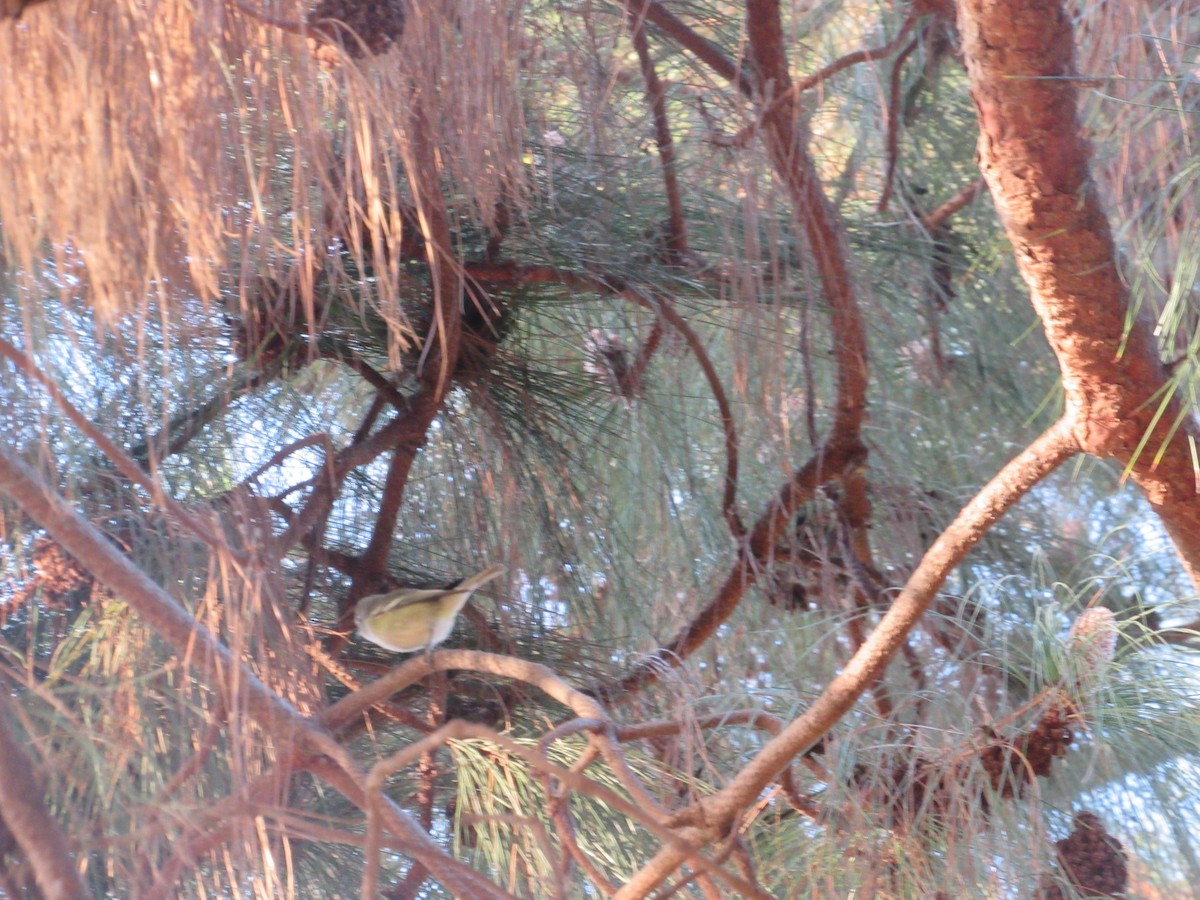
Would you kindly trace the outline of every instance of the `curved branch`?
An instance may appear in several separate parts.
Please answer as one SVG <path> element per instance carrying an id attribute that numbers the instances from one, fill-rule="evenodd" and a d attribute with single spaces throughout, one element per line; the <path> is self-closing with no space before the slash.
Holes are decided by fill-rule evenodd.
<path id="1" fill-rule="evenodd" d="M 901 81 L 904 63 L 917 47 L 920 39 L 913 39 L 898 55 L 893 62 L 889 83 L 889 94 L 885 126 L 887 131 L 886 142 L 886 164 L 883 188 L 877 206 L 878 212 L 886 212 L 894 189 L 895 173 L 898 161 L 900 131 L 902 123 L 900 112 L 901 96 Z"/>
<path id="2" fill-rule="evenodd" d="M 576 713 L 577 721 L 561 728 L 590 730 L 607 764 L 629 794 L 643 810 L 665 815 L 665 811 L 645 789 L 617 747 L 612 735 L 613 726 L 607 711 L 595 698 L 569 685 L 548 666 L 515 657 L 470 650 L 438 650 L 428 658 L 422 656 L 409 659 L 372 683 L 346 696 L 320 714 L 316 720 L 333 732 L 340 733 L 367 710 L 434 672 L 452 669 L 479 672 L 512 679 L 530 684 Z"/>
<path id="3" fill-rule="evenodd" d="M 601 801 L 641 824 L 684 856 L 685 861 L 723 880 L 742 896 L 766 899 L 767 895 L 745 880 L 723 869 L 716 863 L 704 857 L 696 847 L 688 842 L 690 834 L 686 828 L 674 833 L 647 814 L 646 810 L 616 792 L 594 782 L 579 773 L 546 760 L 540 753 L 484 726 L 454 719 L 435 732 L 374 765 L 368 778 L 368 789 L 375 798 L 381 797 L 383 782 L 388 774 L 413 763 L 421 754 L 450 740 L 485 740 L 522 759 L 539 772 L 547 773 L 571 788 Z M 378 840 L 380 822 L 368 820 L 368 869 L 372 869 L 371 856 L 377 853 L 378 844 L 372 847 L 373 837 Z M 445 656 L 466 651 L 438 651 Z"/>
<path id="4" fill-rule="evenodd" d="M 668 226 L 665 243 L 667 262 L 679 264 L 688 251 L 686 227 L 676 170 L 675 152 L 665 104 L 666 92 L 654 66 L 644 26 L 650 0 L 644 0 L 641 11 L 636 11 L 628 4 L 626 10 L 633 42 L 646 88 L 646 99 L 651 109 L 662 172 L 668 211 Z"/>
<path id="5" fill-rule="evenodd" d="M 548 810 L 550 816 L 560 829 L 560 839 L 566 847 L 569 857 L 577 863 L 600 892 L 606 897 L 611 896 L 617 889 L 582 850 L 576 838 L 574 823 L 571 817 L 567 791 L 552 791 L 551 775 L 543 772 L 543 786 L 549 799 Z M 575 761 L 570 765 L 570 771 L 583 774 L 599 756 L 599 752 L 593 744 L 589 744 Z"/>
<path id="6" fill-rule="evenodd" d="M 806 712 L 794 720 L 772 740 L 719 793 L 698 802 L 675 818 L 676 825 L 690 826 L 689 834 L 702 827 L 711 841 L 724 835 L 730 824 L 788 764 L 793 757 L 810 747 L 851 708 L 880 674 L 934 598 L 946 578 L 1009 508 L 1045 477 L 1079 451 L 1068 420 L 1062 418 L 1007 464 L 972 500 L 931 546 L 881 621 L 864 644 Z M 669 845 L 632 878 L 617 898 L 631 898 L 645 895 L 685 861 L 685 857 Z"/>
<path id="7" fill-rule="evenodd" d="M 74 900 L 90 896 L 70 855 L 67 840 L 47 808 L 40 790 L 32 761 L 10 727 L 7 697 L 0 691 L 0 759 L 4 759 L 4 773 L 0 780 L 0 820 L 14 838 L 33 870 L 34 877 L 43 897 L 49 900 Z"/>
<path id="8" fill-rule="evenodd" d="M 7 447 L 0 444 L 0 491 L 9 496 L 102 584 L 125 601 L 186 660 L 199 680 L 219 687 L 221 679 L 236 673 L 239 697 L 246 710 L 281 747 L 299 741 L 332 760 L 339 787 L 354 803 L 362 777 L 346 751 L 324 731 L 303 717 L 234 656 L 230 650 L 111 543 L 92 524 L 46 484 Z M 410 854 L 424 862 L 451 891 L 463 882 L 451 863 L 455 862 L 399 808 L 389 803 L 385 813 L 396 834 L 411 843 Z"/>
<path id="9" fill-rule="evenodd" d="M 1035 0 L 959 0 L 959 18 L 972 93 L 980 123 L 979 161 L 1047 338 L 1061 369 L 1067 411 L 1080 446 L 1086 453 L 1119 459 L 1164 525 L 1194 586 L 1200 587 L 1200 468 L 1194 459 L 1200 428 L 1175 396 L 1158 353 L 1150 322 L 1137 315 L 1119 268 L 1117 250 L 1089 166 L 1091 147 L 1077 120 L 1078 90 L 1074 75 L 1072 19 L 1061 4 Z"/>
<path id="10" fill-rule="evenodd" d="M 765 773 L 813 744 L 857 699 L 875 677 L 879 676 L 934 597 L 947 577 L 1008 509 L 1043 479 L 1080 450 L 1065 419 L 1055 423 L 1012 460 L 968 503 L 928 550 L 867 641 L 803 716 L 792 722 L 750 765 L 743 769 L 726 790 L 733 796 L 761 779 Z"/>
<path id="11" fill-rule="evenodd" d="M 737 607 L 745 593 L 755 584 L 774 551 L 775 545 L 800 507 L 810 500 L 819 486 L 840 475 L 850 465 L 862 459 L 865 451 L 858 443 L 845 446 L 824 446 L 792 476 L 760 517 L 741 546 L 726 578 L 713 597 L 672 640 L 640 661 L 628 674 L 614 682 L 598 685 L 589 690 L 610 703 L 658 678 L 663 669 L 677 666 L 710 638 Z"/>

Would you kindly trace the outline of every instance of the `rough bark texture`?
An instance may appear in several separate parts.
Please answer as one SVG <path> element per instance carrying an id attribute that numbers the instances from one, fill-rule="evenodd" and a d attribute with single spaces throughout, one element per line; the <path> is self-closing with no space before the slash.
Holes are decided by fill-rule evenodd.
<path id="1" fill-rule="evenodd" d="M 1065 10 L 1057 0 L 959 0 L 959 18 L 963 47 L 980 123 L 979 162 L 1062 373 L 1068 414 L 1081 449 L 1101 457 L 1114 457 L 1127 468 L 1165 524 L 1194 583 L 1200 588 L 1200 506 L 1192 450 L 1200 431 L 1176 401 L 1163 404 L 1167 381 L 1149 325 L 1137 316 L 1119 272 L 1116 248 L 1089 169 L 1090 147 L 1078 125 L 1072 30 Z"/>

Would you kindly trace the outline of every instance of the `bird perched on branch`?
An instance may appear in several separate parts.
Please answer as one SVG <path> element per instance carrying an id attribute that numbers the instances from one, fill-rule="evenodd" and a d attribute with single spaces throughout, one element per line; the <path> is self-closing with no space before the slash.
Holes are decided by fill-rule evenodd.
<path id="1" fill-rule="evenodd" d="M 358 602 L 355 612 L 357 631 L 366 639 L 386 649 L 398 652 L 412 652 L 424 649 L 428 657 L 434 647 L 446 639 L 454 628 L 457 616 L 474 591 L 506 572 L 505 566 L 495 565 L 445 588 L 430 588 L 403 586 L 386 593 L 368 596 Z"/>

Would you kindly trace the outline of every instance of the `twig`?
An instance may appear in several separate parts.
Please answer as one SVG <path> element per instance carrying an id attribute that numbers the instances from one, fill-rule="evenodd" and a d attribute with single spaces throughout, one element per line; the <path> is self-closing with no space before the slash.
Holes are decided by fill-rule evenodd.
<path id="1" fill-rule="evenodd" d="M 793 757 L 808 748 L 836 723 L 880 674 L 937 593 L 945 579 L 1009 508 L 1079 449 L 1067 420 L 1059 420 L 1012 460 L 969 502 L 930 548 L 865 644 L 832 680 L 810 708 L 764 746 L 720 792 L 699 801 L 672 821 L 678 826 L 693 823 L 709 836 L 725 834 L 730 824 Z M 630 880 L 616 898 L 642 897 L 686 860 L 675 847 L 666 846 Z"/>
<path id="2" fill-rule="evenodd" d="M 676 883 L 669 889 L 657 895 L 656 900 L 666 900 L 682 891 L 688 884 L 703 878 L 703 870 L 696 870 Z M 732 828 L 723 848 L 722 847 L 711 861 L 717 864 L 723 863 L 729 857 L 737 843 L 737 831 Z M 705 890 L 706 897 L 711 895 Z"/>
<path id="3" fill-rule="evenodd" d="M 180 452 L 208 424 L 214 421 L 237 400 L 259 387 L 273 380 L 283 371 L 285 360 L 281 357 L 271 361 L 263 370 L 243 372 L 233 383 L 197 409 L 187 411 L 174 417 L 164 430 L 134 446 L 128 451 L 131 457 L 144 465 L 150 461 L 153 452 L 157 461 Z"/>
<path id="4" fill-rule="evenodd" d="M 622 742 L 679 734 L 689 726 L 702 730 L 735 725 L 748 725 L 773 736 L 779 734 L 785 723 L 777 717 L 759 710 L 737 710 L 697 718 L 693 721 L 661 720 L 616 727 L 615 737 Z M 780 774 L 780 786 L 789 802 L 796 810 L 814 819 L 818 817 L 820 810 L 815 802 L 799 793 L 790 766 Z M 830 781 L 830 775 L 807 754 L 802 754 L 801 759 L 815 776 L 825 782 Z"/>
<path id="5" fill-rule="evenodd" d="M 346 751 L 318 726 L 306 719 L 268 687 L 220 641 L 120 551 L 6 447 L 0 443 L 0 491 L 9 496 L 105 587 L 123 599 L 185 659 L 201 682 L 219 688 L 221 677 L 236 677 L 243 708 L 283 748 L 297 741 L 330 759 L 339 789 L 354 802 L 362 802 L 361 787 L 362 776 Z M 453 860 L 400 809 L 390 802 L 383 812 L 395 833 L 411 844 L 410 856 L 425 863 L 448 889 L 455 890 L 463 883 Z"/>
<path id="6" fill-rule="evenodd" d="M 382 796 L 382 786 L 388 775 L 414 762 L 422 753 L 449 740 L 485 740 L 522 759 L 535 768 L 548 773 L 572 788 L 595 798 L 644 825 L 649 830 L 684 855 L 685 859 L 725 882 L 744 896 L 765 899 L 765 894 L 745 880 L 724 870 L 701 854 L 689 841 L 690 831 L 673 832 L 647 813 L 641 806 L 573 771 L 549 762 L 537 752 L 483 726 L 454 719 L 435 732 L 376 764 L 369 773 L 367 783 L 372 799 Z M 369 881 L 369 874 L 377 862 L 381 821 L 372 811 L 374 806 L 368 801 L 368 828 L 367 869 L 364 873 L 363 896 L 374 896 L 366 891 L 373 883 Z M 442 656 L 466 651 L 439 651 Z"/>
<path id="7" fill-rule="evenodd" d="M 217 694 L 217 708 L 211 712 L 209 726 L 200 738 L 198 747 L 188 761 L 176 771 L 154 798 L 154 803 L 157 807 L 162 804 L 189 779 L 201 769 L 215 748 L 218 737 L 227 720 L 224 701 Z"/>
<path id="8" fill-rule="evenodd" d="M 645 19 L 651 0 L 633 0 L 625 5 L 632 38 L 645 84 L 646 99 L 651 111 L 662 170 L 668 213 L 668 225 L 665 243 L 667 261 L 677 265 L 688 252 L 687 236 L 683 208 L 677 176 L 675 152 L 665 102 L 666 92 L 654 66 L 645 30 Z M 635 10 L 632 3 L 642 2 L 642 10 Z"/>
<path id="9" fill-rule="evenodd" d="M 722 514 L 733 535 L 740 538 L 745 534 L 745 528 L 737 513 L 736 502 L 739 462 L 739 442 L 731 406 L 719 376 L 699 336 L 666 298 L 645 292 L 616 275 L 595 275 L 547 266 L 485 265 L 466 264 L 467 274 L 484 281 L 521 284 L 550 283 L 606 295 L 614 294 L 656 313 L 682 336 L 702 369 L 720 413 L 726 452 L 726 470 L 722 500 Z"/>
<path id="10" fill-rule="evenodd" d="M 329 473 L 327 478 L 316 480 L 312 491 L 303 507 L 295 515 L 285 531 L 275 538 L 274 554 L 281 555 L 303 537 L 331 507 L 347 474 L 353 469 L 371 462 L 384 452 L 395 447 L 402 441 L 414 442 L 425 439 L 426 427 L 422 427 L 422 415 L 412 411 L 406 415 L 398 415 L 377 432 L 349 445 L 338 452 L 331 463 L 327 459 L 322 467 Z M 432 402 L 429 398 L 429 389 L 422 387 L 410 401 L 410 410 L 420 410 L 425 403 Z"/>
<path id="11" fill-rule="evenodd" d="M 854 291 L 843 234 L 806 144 L 796 138 L 800 130 L 799 112 L 791 84 L 783 36 L 783 27 L 778 0 L 747 0 L 747 35 L 760 80 L 758 87 L 765 97 L 771 90 L 779 94 L 762 112 L 763 137 L 770 159 L 791 200 L 793 218 L 805 234 L 821 279 L 822 291 L 830 311 L 833 356 L 836 366 L 836 406 L 828 444 L 856 443 L 865 412 L 868 379 L 866 330 Z"/>
<path id="12" fill-rule="evenodd" d="M 877 208 L 879 212 L 886 212 L 893 190 L 899 150 L 899 137 L 902 121 L 899 111 L 901 99 L 901 79 L 904 63 L 917 47 L 919 42 L 915 38 L 899 53 L 892 65 L 886 122 L 887 135 L 886 142 L 886 166 L 883 187 Z"/>
<path id="13" fill-rule="evenodd" d="M 33 360 L 5 339 L 0 338 L 0 354 L 8 359 L 30 379 L 40 384 L 64 413 L 100 450 L 116 469 L 132 482 L 146 490 L 154 503 L 169 512 L 173 518 L 211 548 L 228 554 L 239 563 L 245 563 L 245 556 L 215 535 L 195 516 L 162 490 L 162 486 L 155 480 L 120 447 L 97 428 L 76 408 L 57 386 L 36 364 Z"/>
<path id="14" fill-rule="evenodd" d="M 780 104 L 796 98 L 849 67 L 889 56 L 903 44 L 916 22 L 915 14 L 910 13 L 895 36 L 881 47 L 856 50 L 843 56 L 814 73 L 795 82 L 785 91 L 775 96 L 760 114 L 757 121 L 740 130 L 736 135 L 723 137 L 720 142 L 722 146 L 745 146 L 760 127 L 762 120 Z M 749 96 L 750 92 L 742 89 Z"/>
<path id="15" fill-rule="evenodd" d="M 945 201 L 921 219 L 921 223 L 928 233 L 935 234 L 951 216 L 973 201 L 981 192 L 985 186 L 985 180 L 981 176 L 961 189 L 952 197 Z"/>
<path id="16" fill-rule="evenodd" d="M 396 837 L 406 856 L 428 862 L 428 857 L 416 855 L 430 839 L 427 835 L 412 823 L 408 816 L 378 790 L 373 790 L 347 775 L 343 768 L 323 757 L 312 757 L 303 761 L 303 768 L 326 781 L 371 816 L 375 815 L 379 828 L 376 838 L 380 847 L 386 842 L 382 835 L 382 828 L 390 829 Z M 517 900 L 515 896 L 501 889 L 472 868 L 445 854 L 442 865 L 431 868 L 442 883 L 458 897 L 468 900 Z M 417 829 L 413 837 L 420 840 L 409 843 L 410 825 Z"/>
<path id="17" fill-rule="evenodd" d="M 438 770 L 435 751 L 431 750 L 422 755 L 418 762 L 418 773 L 416 802 L 420 823 L 427 832 L 431 832 L 433 825 L 433 808 Z M 447 673 L 443 671 L 437 673 L 432 680 L 428 710 L 426 733 L 432 733 L 444 723 L 448 689 Z M 421 885 L 429 875 L 428 870 L 419 861 L 415 861 L 396 890 L 397 896 L 405 898 L 417 896 Z"/>
<path id="18" fill-rule="evenodd" d="M 568 858 L 578 863 L 587 876 L 604 896 L 610 896 L 617 889 L 595 865 L 579 846 L 575 836 L 574 823 L 570 815 L 569 802 L 565 791 L 554 791 L 551 787 L 551 775 L 544 774 L 544 788 L 549 798 L 549 812 L 552 819 L 560 828 L 559 837 L 568 850 Z M 599 757 L 599 752 L 594 745 L 589 744 L 570 768 L 571 772 L 582 773 Z"/>
<path id="19" fill-rule="evenodd" d="M 628 371 L 627 378 L 631 392 L 635 397 L 639 392 L 648 366 L 661 342 L 664 330 L 661 318 L 656 318 L 650 332 L 640 346 L 633 364 Z"/>
<path id="20" fill-rule="evenodd" d="M 856 607 L 860 615 L 850 617 L 846 623 L 856 650 L 861 647 L 865 639 L 863 627 L 872 608 L 883 608 L 883 598 L 875 582 L 873 559 L 869 538 L 871 510 L 865 466 L 852 466 L 841 476 L 841 489 L 836 497 L 841 554 L 855 587 L 854 596 Z M 885 721 L 892 721 L 895 706 L 888 689 L 881 676 L 870 688 L 879 715 Z"/>
<path id="21" fill-rule="evenodd" d="M 297 440 L 286 445 L 276 452 L 272 457 L 252 471 L 243 481 L 252 482 L 257 480 L 268 470 L 280 464 L 290 456 L 302 449 L 313 446 L 321 446 L 325 452 L 326 461 L 333 459 L 334 448 L 328 432 L 318 432 Z"/>

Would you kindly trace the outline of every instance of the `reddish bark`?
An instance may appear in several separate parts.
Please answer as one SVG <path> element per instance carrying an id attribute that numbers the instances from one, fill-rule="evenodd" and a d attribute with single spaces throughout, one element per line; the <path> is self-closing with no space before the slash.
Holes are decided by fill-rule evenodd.
<path id="1" fill-rule="evenodd" d="M 1090 147 L 1077 122 L 1072 30 L 1068 15 L 1057 0 L 959 0 L 959 20 L 972 91 L 980 121 L 979 162 L 1062 373 L 1067 413 L 1080 449 L 1100 457 L 1113 457 L 1125 467 L 1164 523 L 1193 582 L 1200 588 L 1200 501 L 1192 452 L 1200 430 L 1171 395 L 1149 324 L 1136 316 L 1119 270 L 1115 245 L 1089 169 Z"/>

